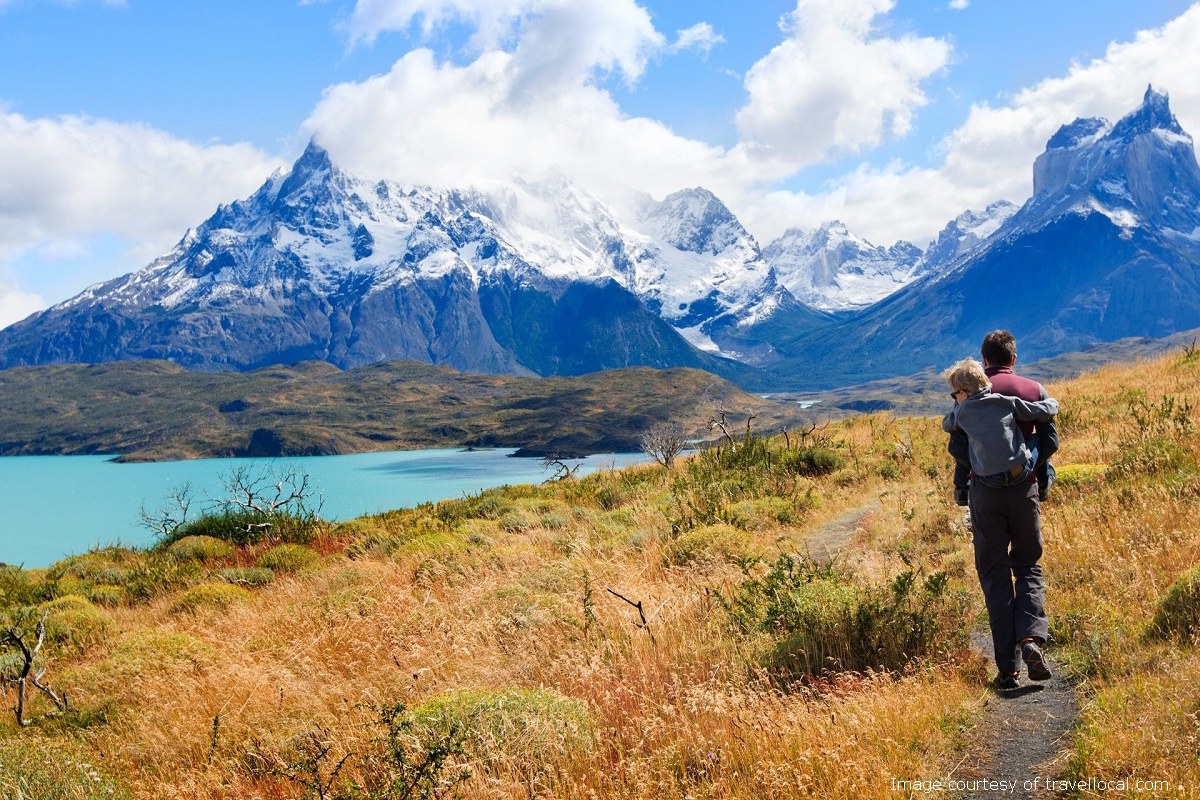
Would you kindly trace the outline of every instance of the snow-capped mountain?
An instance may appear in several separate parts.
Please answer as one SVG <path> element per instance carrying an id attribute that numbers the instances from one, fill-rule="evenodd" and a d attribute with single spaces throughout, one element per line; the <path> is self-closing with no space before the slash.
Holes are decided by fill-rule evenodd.
<path id="1" fill-rule="evenodd" d="M 720 316 L 740 320 L 760 309 L 773 282 L 754 241 L 719 201 L 703 191 L 682 192 L 644 209 L 644 232 L 620 224 L 605 205 L 563 178 L 460 190 L 438 190 L 360 179 L 338 170 L 324 150 L 312 143 L 289 172 L 273 175 L 252 197 L 222 207 L 169 252 L 141 270 L 98 286 L 0 332 L 0 364 L 157 357 L 204 369 L 244 369 L 274 363 L 316 358 L 347 367 L 402 357 L 489 372 L 560 374 L 636 364 L 738 369 L 693 350 L 668 321 L 689 329 L 689 338 L 705 344 L 704 325 Z"/>
<path id="2" fill-rule="evenodd" d="M 1200 174 L 1191 140 L 1171 113 L 1166 95 L 1148 90 L 1140 107 L 1113 125 L 1098 119 L 1075 120 L 1055 133 L 1033 166 L 1035 194 L 1018 210 L 1003 201 L 953 219 L 926 253 L 906 242 L 879 248 L 832 221 L 811 232 L 790 231 L 763 251 L 727 207 L 705 189 L 688 189 L 620 214 L 563 177 L 453 190 L 401 185 L 345 174 L 313 143 L 288 172 L 274 175 L 251 197 L 221 207 L 166 254 L 141 270 L 99 285 L 0 331 L 0 366 L 160 357 L 199 369 L 243 369 L 315 358 L 346 367 L 402 358 L 478 371 L 557 375 L 636 365 L 706 368 L 755 388 L 810 388 L 913 372 L 974 353 L 984 332 L 1002 326 L 1019 335 L 1023 360 L 1127 336 L 1159 336 L 1200 326 Z"/>
<path id="3" fill-rule="evenodd" d="M 911 242 L 901 241 L 889 248 L 874 245 L 850 232 L 842 221 L 823 223 L 815 232 L 791 228 L 764 249 L 763 257 L 777 272 L 780 284 L 802 303 L 827 311 L 838 311 L 865 307 L 895 292 L 917 277 L 923 251 Z"/>
<path id="4" fill-rule="evenodd" d="M 982 212 L 966 211 L 947 224 L 922 256 L 914 272 L 916 277 L 939 272 L 955 261 L 972 252 L 999 230 L 1003 224 L 1017 212 L 1019 207 L 1007 200 L 1000 200 L 988 205 Z"/>
<path id="5" fill-rule="evenodd" d="M 1026 227 L 1039 225 L 1064 213 L 1099 213 L 1130 234 L 1135 228 L 1148 226 L 1195 239 L 1200 222 L 1200 211 L 1195 204 L 1200 182 L 1192 138 L 1183 130 L 1169 108 L 1168 96 L 1148 88 L 1140 107 L 1111 126 L 1101 118 L 1078 119 L 1062 128 L 1049 140 L 1046 151 L 1034 162 L 1034 197 L 1021 210 L 1015 221 Z"/>
<path id="6" fill-rule="evenodd" d="M 1034 194 L 1017 213 L 994 207 L 993 219 L 1010 214 L 992 234 L 937 270 L 842 323 L 772 339 L 782 358 L 775 371 L 807 377 L 806 386 L 913 373 L 928 367 L 940 369 L 957 358 L 976 354 L 986 331 L 1006 327 L 1018 336 L 1021 360 L 1030 360 L 1129 336 L 1157 337 L 1200 326 L 1200 173 L 1191 139 L 1170 112 L 1167 95 L 1148 89 L 1141 106 L 1113 125 L 1099 119 L 1077 120 L 1056 132 L 1034 164 Z"/>

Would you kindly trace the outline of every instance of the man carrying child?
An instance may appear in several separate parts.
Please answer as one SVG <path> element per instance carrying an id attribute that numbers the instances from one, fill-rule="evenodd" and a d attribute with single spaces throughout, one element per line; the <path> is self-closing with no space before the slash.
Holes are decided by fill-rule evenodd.
<path id="1" fill-rule="evenodd" d="M 1044 583 L 1039 562 L 1042 552 L 1037 465 L 1043 463 L 1047 444 L 1057 450 L 1057 434 L 1050 427 L 1049 443 L 1033 432 L 1032 422 L 1039 422 L 1043 430 L 1058 411 L 1058 402 L 1048 397 L 1039 383 L 1013 375 L 1010 367 L 1015 360 L 1015 340 L 1007 331 L 995 331 L 985 338 L 982 352 L 986 363 L 1004 365 L 986 374 L 982 365 L 966 359 L 945 372 L 956 404 L 943 421 L 943 428 L 954 436 L 965 434 L 971 472 L 968 502 L 971 514 L 976 568 L 987 607 L 998 671 L 996 686 L 1001 689 L 1016 689 L 1022 660 L 1031 680 L 1046 680 L 1051 676 L 1041 650 L 1049 631 L 1044 606 Z"/>

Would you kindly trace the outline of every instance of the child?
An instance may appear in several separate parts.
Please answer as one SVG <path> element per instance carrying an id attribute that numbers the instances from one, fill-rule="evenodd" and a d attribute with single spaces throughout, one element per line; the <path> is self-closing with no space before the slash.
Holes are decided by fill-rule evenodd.
<path id="1" fill-rule="evenodd" d="M 1037 435 L 1024 438 L 1016 421 L 1047 421 L 1057 414 L 1059 404 L 1052 398 L 1033 402 L 994 393 L 981 365 L 969 358 L 952 366 L 945 374 L 957 405 L 943 418 L 943 430 L 952 434 L 951 449 L 958 461 L 963 460 L 957 450 L 965 449 L 966 460 L 974 480 L 996 488 L 1020 484 L 1029 480 L 1037 465 L 1039 442 Z M 956 503 L 966 505 L 960 485 L 960 474 L 968 471 L 961 465 L 956 467 L 955 477 Z M 955 436 L 965 434 L 967 441 L 966 449 L 955 443 Z"/>

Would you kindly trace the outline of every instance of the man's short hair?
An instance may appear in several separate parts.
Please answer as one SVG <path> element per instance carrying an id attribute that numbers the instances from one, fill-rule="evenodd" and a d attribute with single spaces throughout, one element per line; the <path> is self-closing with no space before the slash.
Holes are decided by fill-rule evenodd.
<path id="1" fill-rule="evenodd" d="M 1012 366 L 1015 362 L 1017 354 L 1016 340 L 1012 333 L 1006 330 L 994 330 L 985 335 L 981 345 L 981 356 L 991 366 Z"/>
<path id="2" fill-rule="evenodd" d="M 981 364 L 973 359 L 965 359 L 949 367 L 943 374 L 953 391 L 964 390 L 971 395 L 990 387 L 990 383 Z"/>

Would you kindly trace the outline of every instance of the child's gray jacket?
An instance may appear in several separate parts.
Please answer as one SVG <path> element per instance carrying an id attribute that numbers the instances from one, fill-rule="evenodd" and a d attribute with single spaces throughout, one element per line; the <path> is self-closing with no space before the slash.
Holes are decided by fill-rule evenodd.
<path id="1" fill-rule="evenodd" d="M 987 389 L 972 395 L 956 406 L 944 417 L 942 427 L 948 433 L 958 428 L 967 434 L 969 441 L 969 456 L 973 472 L 982 476 L 993 475 L 1026 463 L 1029 456 L 1022 434 L 1016 424 L 1017 420 L 1041 422 L 1049 420 L 1058 413 L 1058 401 L 1052 398 L 1033 402 L 1010 396 L 997 394 Z"/>

